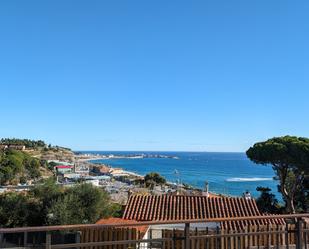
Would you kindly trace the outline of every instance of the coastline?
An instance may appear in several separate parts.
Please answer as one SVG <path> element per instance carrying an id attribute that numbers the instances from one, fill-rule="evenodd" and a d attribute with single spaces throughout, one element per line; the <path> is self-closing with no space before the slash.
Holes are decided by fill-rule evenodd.
<path id="1" fill-rule="evenodd" d="M 117 167 L 112 167 L 111 165 L 107 165 L 101 164 L 103 166 L 108 166 L 110 169 L 110 173 L 114 176 L 126 176 L 144 179 L 145 175 L 143 175 L 121 168 Z M 203 189 L 201 188 L 195 187 L 185 183 L 180 183 L 168 181 L 167 180 L 165 185 L 169 187 L 174 187 L 179 188 L 183 191 L 196 191 L 202 194 L 203 193 L 205 193 Z M 96 164 L 100 165 L 100 163 L 95 163 L 96 160 L 102 160 L 102 159 L 94 157 L 96 159 L 90 158 L 88 160 L 84 159 L 84 161 L 88 161 L 87 162 Z M 224 194 L 219 193 L 211 192 L 206 193 L 210 196 L 221 196 Z M 103 159 L 110 159 L 112 158 L 108 158 L 104 157 Z M 229 195 L 230 197 L 232 196 L 230 195 Z M 126 158 L 129 159 L 131 158 Z"/>
<path id="2" fill-rule="evenodd" d="M 257 166 L 248 159 L 244 153 L 214 153 L 170 152 L 149 152 L 150 156 L 159 154 L 169 156 L 169 158 L 157 158 L 149 157 L 131 160 L 127 157 L 128 155 L 145 154 L 148 156 L 148 152 L 107 152 L 103 151 L 101 152 L 95 151 L 94 154 L 99 155 L 105 155 L 102 160 L 94 159 L 93 163 L 100 163 L 115 168 L 121 168 L 128 174 L 143 176 L 151 172 L 156 172 L 163 176 L 170 183 L 182 183 L 190 185 L 195 189 L 204 189 L 207 181 L 209 184 L 209 191 L 213 193 L 217 193 L 228 196 L 236 196 L 241 197 L 247 190 L 255 197 L 260 196 L 260 192 L 256 190 L 258 186 L 269 187 L 280 201 L 282 196 L 277 191 L 277 181 L 273 179 L 274 173 L 271 167 L 263 167 Z M 126 157 L 116 158 L 108 158 L 105 156 L 113 154 L 113 156 L 126 155 Z M 172 160 L 173 155 L 179 157 L 179 160 Z M 91 153 L 89 150 L 85 153 Z"/>
<path id="3" fill-rule="evenodd" d="M 74 159 L 78 162 L 89 162 L 97 160 L 103 160 L 108 159 L 110 158 L 102 157 L 89 157 L 85 158 L 82 158 Z"/>

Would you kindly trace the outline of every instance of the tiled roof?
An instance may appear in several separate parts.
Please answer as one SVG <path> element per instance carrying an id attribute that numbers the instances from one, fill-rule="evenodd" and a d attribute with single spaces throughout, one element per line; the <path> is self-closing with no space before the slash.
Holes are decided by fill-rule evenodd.
<path id="1" fill-rule="evenodd" d="M 112 218 L 101 219 L 96 222 L 96 224 L 114 225 L 120 224 L 131 223 L 132 223 L 132 220 L 126 220 L 121 218 L 117 218 L 111 217 Z M 131 227 L 134 228 L 138 231 L 144 234 L 148 230 L 148 226 L 135 226 Z"/>
<path id="2" fill-rule="evenodd" d="M 73 166 L 65 165 L 57 165 L 59 166 L 55 166 L 55 168 L 66 169 L 73 168 Z"/>
<path id="3" fill-rule="evenodd" d="M 140 221 L 158 221 L 196 219 L 221 218 L 238 217 L 261 216 L 254 199 L 245 200 L 245 198 L 223 197 L 189 196 L 180 195 L 176 196 L 164 195 L 154 196 L 133 195 L 129 198 L 123 217 L 125 219 Z M 246 224 L 283 224 L 285 221 L 278 219 L 262 221 L 247 221 L 227 222 L 221 223 L 222 227 L 232 228 L 235 226 L 243 228 Z"/>

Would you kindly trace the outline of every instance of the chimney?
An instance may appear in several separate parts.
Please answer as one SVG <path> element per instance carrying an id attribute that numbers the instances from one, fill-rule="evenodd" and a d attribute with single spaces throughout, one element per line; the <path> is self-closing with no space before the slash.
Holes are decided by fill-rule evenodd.
<path id="1" fill-rule="evenodd" d="M 203 194 L 204 196 L 209 197 L 209 185 L 208 181 L 205 181 L 205 190 Z"/>
<path id="2" fill-rule="evenodd" d="M 250 200 L 251 198 L 251 193 L 247 190 L 244 195 L 244 196 L 246 200 Z"/>
<path id="3" fill-rule="evenodd" d="M 131 195 L 132 195 L 132 191 L 130 190 L 128 190 L 127 194 L 128 192 L 128 201 Z"/>

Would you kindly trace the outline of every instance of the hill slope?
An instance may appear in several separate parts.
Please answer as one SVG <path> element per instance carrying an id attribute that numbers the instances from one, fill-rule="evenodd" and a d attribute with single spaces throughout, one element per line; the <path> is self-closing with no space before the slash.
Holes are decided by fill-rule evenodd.
<path id="1" fill-rule="evenodd" d="M 70 162 L 74 162 L 75 156 L 73 152 L 70 149 L 56 146 L 47 145 L 43 140 L 15 139 L 16 138 L 10 139 L 0 139 L 0 145 L 7 145 L 6 148 L 2 146 L 5 149 L 0 149 L 0 185 L 9 185 L 7 184 L 15 185 L 21 183 L 25 183 L 29 181 L 38 180 L 42 178 L 53 176 L 53 171 L 49 166 L 47 160 L 54 160 Z M 22 150 L 10 149 L 13 145 L 20 145 L 24 146 Z"/>

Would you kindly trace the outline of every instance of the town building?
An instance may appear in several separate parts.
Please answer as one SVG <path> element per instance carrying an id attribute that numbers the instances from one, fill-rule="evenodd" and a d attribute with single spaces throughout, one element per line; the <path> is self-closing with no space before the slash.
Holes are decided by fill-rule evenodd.
<path id="1" fill-rule="evenodd" d="M 0 144 L 0 150 L 4 150 L 8 148 L 8 145 L 4 144 Z"/>
<path id="2" fill-rule="evenodd" d="M 143 221 L 168 221 L 191 220 L 202 220 L 214 218 L 230 218 L 259 216 L 263 215 L 259 210 L 254 199 L 247 199 L 240 197 L 226 197 L 213 195 L 209 197 L 205 196 L 168 195 L 160 195 L 156 196 L 150 195 L 131 195 L 124 211 L 123 218 L 128 220 Z M 241 222 L 237 221 L 228 223 L 222 222 L 215 225 L 221 229 L 244 229 L 248 224 L 253 225 L 265 225 L 258 220 L 253 222 Z M 277 219 L 267 221 L 272 225 L 283 225 L 285 221 L 278 219 Z"/>
<path id="3" fill-rule="evenodd" d="M 23 145 L 13 144 L 0 144 L 0 150 L 4 150 L 8 149 L 17 150 L 23 151 L 27 148 Z"/>
<path id="4" fill-rule="evenodd" d="M 208 196 L 163 195 L 131 195 L 125 208 L 122 219 L 117 221 L 118 223 L 130 222 L 168 222 L 170 224 L 153 225 L 149 225 L 145 231 L 141 234 L 137 229 L 135 237 L 139 239 L 159 239 L 179 237 L 180 238 L 184 236 L 185 224 L 190 221 L 190 235 L 206 235 L 224 234 L 228 232 L 263 231 L 269 231 L 266 229 L 274 228 L 282 231 L 286 225 L 284 220 L 279 218 L 258 220 L 260 219 L 243 219 L 247 217 L 258 217 L 263 215 L 259 210 L 255 201 L 253 198 L 233 197 L 216 196 L 212 195 Z M 258 244 L 262 246 L 267 246 L 270 240 L 266 237 L 259 240 L 261 241 L 250 242 L 252 247 Z M 283 245 L 284 238 L 284 234 L 274 234 L 275 239 L 279 238 Z M 223 238 L 220 247 L 222 249 L 226 249 L 228 244 Z M 206 246 L 201 242 L 199 245 L 195 245 L 194 248 L 201 249 Z M 243 237 L 239 242 L 245 245 L 249 241 Z M 229 218 L 240 218 L 242 219 L 231 221 L 223 221 Z M 218 248 L 214 239 L 214 243 L 207 248 Z M 159 247 L 169 249 L 171 245 L 164 244 Z M 182 248 L 181 244 L 176 244 L 174 248 L 178 249 Z M 148 243 L 143 243 L 141 247 L 149 248 Z M 98 221 L 103 225 L 105 221 L 103 220 Z M 176 224 L 170 223 L 174 221 Z M 202 221 L 209 220 L 206 222 Z"/>
<path id="5" fill-rule="evenodd" d="M 63 174 L 72 173 L 74 169 L 74 166 L 68 165 L 58 165 L 53 168 L 55 169 L 57 174 Z"/>

